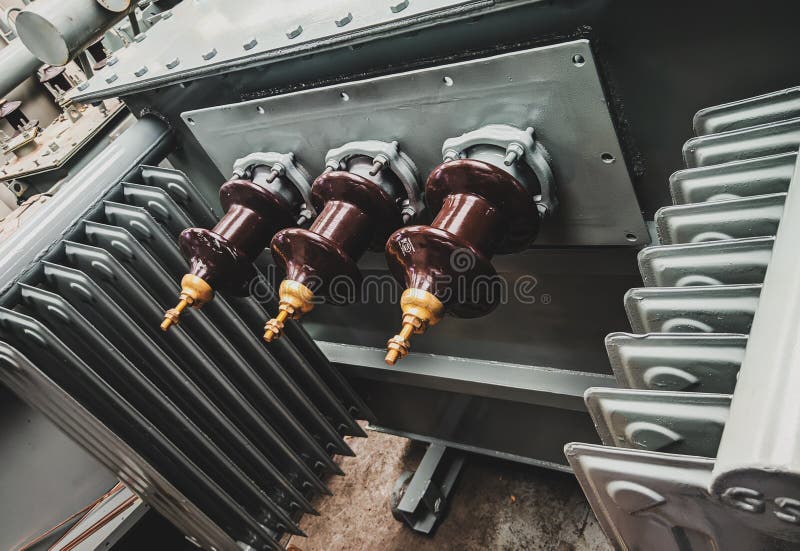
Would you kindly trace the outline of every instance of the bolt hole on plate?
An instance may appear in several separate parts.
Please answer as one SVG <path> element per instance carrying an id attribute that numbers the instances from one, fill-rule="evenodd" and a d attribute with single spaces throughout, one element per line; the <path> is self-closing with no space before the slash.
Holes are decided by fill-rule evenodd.
<path id="1" fill-rule="evenodd" d="M 585 63 L 586 61 L 583 55 L 579 54 L 574 54 L 571 59 L 573 64 L 578 67 L 582 67 Z"/>
<path id="2" fill-rule="evenodd" d="M 313 174 L 322 172 L 327 152 L 345 141 L 380 139 L 397 140 L 416 165 L 420 175 L 427 175 L 442 162 L 442 142 L 489 124 L 509 124 L 522 128 L 533 127 L 552 160 L 560 205 L 542 226 L 535 246 L 635 246 L 650 238 L 622 154 L 600 78 L 587 40 L 578 40 L 553 45 L 336 84 L 185 112 L 197 125 L 186 125 L 218 168 L 225 174 L 235 160 L 253 152 L 254 146 L 263 150 L 292 150 Z M 584 67 L 572 71 L 572 58 L 578 53 L 584 60 Z M 353 116 L 342 108 L 356 106 L 369 116 Z M 262 105 L 268 116 L 257 117 L 257 107 Z M 625 238 L 628 231 L 638 236 L 636 243 Z M 600 157 L 605 151 L 612 155 L 606 164 Z M 447 87 L 445 77 L 452 79 L 453 85 Z M 344 103 L 343 91 L 352 99 Z"/>
<path id="3" fill-rule="evenodd" d="M 625 236 L 628 241 L 632 242 L 636 242 L 638 238 L 637 235 L 631 232 L 627 232 Z"/>
<path id="4" fill-rule="evenodd" d="M 195 126 L 196 123 L 193 118 L 189 117 L 186 120 L 187 123 L 191 126 Z"/>
<path id="5" fill-rule="evenodd" d="M 447 85 L 448 87 L 453 86 L 454 82 L 452 78 L 448 76 L 444 76 L 442 80 L 446 87 Z"/>
<path id="6" fill-rule="evenodd" d="M 611 164 L 615 162 L 616 158 L 610 153 L 601 153 L 601 160 L 606 164 Z"/>

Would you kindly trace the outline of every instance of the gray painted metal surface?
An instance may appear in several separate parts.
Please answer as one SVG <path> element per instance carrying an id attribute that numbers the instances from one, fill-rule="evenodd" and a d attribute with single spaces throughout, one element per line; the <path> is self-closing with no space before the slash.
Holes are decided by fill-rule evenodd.
<path id="1" fill-rule="evenodd" d="M 696 135 L 700 136 L 748 128 L 754 126 L 779 122 L 794 118 L 800 117 L 800 86 L 768 93 L 763 95 L 736 101 L 700 110 L 694 117 L 693 124 Z"/>
<path id="2" fill-rule="evenodd" d="M 296 523 L 300 514 L 315 511 L 309 500 L 313 494 L 330 493 L 322 478 L 326 474 L 343 474 L 331 454 L 353 455 L 342 435 L 365 435 L 353 416 L 373 417 L 371 413 L 309 339 L 298 338 L 296 327 L 280 346 L 266 348 L 260 340 L 266 311 L 251 299 L 219 296 L 201 312 L 195 312 L 168 336 L 156 324 L 162 303 L 175 299 L 176 283 L 188 268 L 174 239 L 185 227 L 198 225 L 188 212 L 196 212 L 202 220 L 214 216 L 187 178 L 180 172 L 144 166 L 117 174 L 114 162 L 106 166 L 117 179 L 94 196 L 94 204 L 82 204 L 63 220 L 54 244 L 29 259 L 31 270 L 22 272 L 20 281 L 3 296 L 0 311 L 0 338 L 18 348 L 35 373 L 60 392 L 66 392 L 85 409 L 80 419 L 91 416 L 108 429 L 87 434 L 99 443 L 89 449 L 124 477 L 140 495 L 202 547 L 234 550 L 241 541 L 261 550 L 278 548 L 282 533 L 302 534 Z M 132 453 L 108 456 L 108 431 L 112 431 Z M 129 469 L 160 476 L 155 487 L 145 487 L 128 473 Z M 70 434 L 88 430 L 72 415 L 59 420 Z M 44 400 L 41 390 L 25 398 L 36 404 Z M 25 315 L 11 309 L 24 304 Z"/>
<path id="3" fill-rule="evenodd" d="M 745 333 L 749 332 L 761 289 L 761 285 L 743 285 L 717 286 L 706 286 L 678 287 L 632 289 L 625 296 L 625 304 L 632 329 L 636 332 L 643 333 L 655 332 L 664 333 L 680 332 L 701 333 Z"/>
<path id="4" fill-rule="evenodd" d="M 162 24 L 155 26 L 135 49 L 118 52 L 119 63 L 98 72 L 87 88 L 74 94 L 76 99 L 116 96 L 203 76 L 217 74 L 233 68 L 246 68 L 342 46 L 354 45 L 439 24 L 506 9 L 538 0 L 515 0 L 498 3 L 491 0 L 395 0 L 388 2 L 349 0 L 326 4 L 313 0 L 300 0 L 293 3 L 291 9 L 264 9 L 260 3 L 247 0 L 234 0 L 226 3 L 202 2 L 182 2 L 171 10 L 173 16 L 162 20 Z M 231 32 L 240 39 L 231 40 Z"/>
<path id="5" fill-rule="evenodd" d="M 138 121 L 85 166 L 63 185 L 60 200 L 46 203 L 27 220 L 28 229 L 23 238 L 6 240 L 0 246 L 0 258 L 8 259 L 0 268 L 0 292 L 6 291 L 10 284 L 30 267 L 37 254 L 52 245 L 61 234 L 61 226 L 74 218 L 76 212 L 88 210 L 92 206 L 86 202 L 87 197 L 97 197 L 103 194 L 117 181 L 136 169 L 141 162 L 162 158 L 170 146 L 171 135 L 167 126 L 156 117 L 145 117 Z"/>
<path id="6" fill-rule="evenodd" d="M 621 387 L 617 389 L 589 389 L 585 397 L 605 447 L 570 444 L 564 449 L 606 533 L 620 549 L 781 550 L 800 549 L 800 449 L 796 437 L 800 416 L 796 398 L 799 287 L 796 237 L 800 229 L 800 166 L 792 167 L 791 186 L 787 178 L 788 163 L 797 161 L 796 145 L 784 153 L 799 114 L 796 88 L 700 111 L 694 121 L 699 137 L 686 143 L 686 163 L 713 166 L 677 172 L 671 181 L 675 203 L 688 203 L 662 209 L 657 216 L 661 243 L 678 243 L 644 249 L 639 258 L 644 281 L 652 287 L 631 290 L 624 300 L 635 331 L 649 334 L 612 334 L 605 339 L 610 360 Z"/>
<path id="7" fill-rule="evenodd" d="M 444 141 L 493 123 L 535 128 L 537 139 L 550 155 L 560 205 L 542 225 L 537 245 L 636 245 L 650 242 L 626 168 L 588 41 L 582 40 L 447 65 L 183 113 L 182 118 L 223 175 L 236 159 L 254 150 L 291 150 L 312 173 L 318 174 L 324 169 L 327 150 L 340 144 L 344 135 L 350 140 L 397 140 L 424 176 L 442 161 L 441 153 Z M 598 174 L 602 174 L 604 186 L 596 186 Z"/>
<path id="8" fill-rule="evenodd" d="M 670 176 L 670 190 L 675 205 L 770 194 L 786 192 L 794 170 L 797 152 L 781 154 L 702 167 L 680 170 Z"/>
<path id="9" fill-rule="evenodd" d="M 754 496 L 756 513 L 764 513 L 754 523 L 780 533 L 800 524 L 800 445 L 797 428 L 800 423 L 800 403 L 795 392 L 800 386 L 798 335 L 800 331 L 800 257 L 797 253 L 797 237 L 800 233 L 800 164 L 790 187 L 764 285 L 732 402 L 730 418 L 723 436 L 713 473 L 712 492 L 721 493 L 735 487 L 745 489 Z"/>
<path id="10" fill-rule="evenodd" d="M 238 551 L 235 543 L 190 502 L 183 497 L 166 479 L 118 436 L 42 372 L 22 354 L 4 343 L 0 343 L 0 380 L 33 407 L 43 412 L 50 420 L 115 473 L 131 488 L 155 507 L 168 519 L 201 545 L 227 551 Z"/>
<path id="11" fill-rule="evenodd" d="M 27 6 L 16 16 L 15 25 L 19 38 L 32 53 L 45 63 L 57 66 L 63 66 L 84 50 L 88 46 L 102 37 L 105 32 L 125 16 L 125 9 L 118 11 L 111 11 L 105 8 L 96 0 L 40 0 Z"/>
<path id="12" fill-rule="evenodd" d="M 399 490 L 398 486 L 407 481 L 402 497 L 392 511 L 394 515 L 403 519 L 414 531 L 425 534 L 431 534 L 436 526 L 444 517 L 447 507 L 447 502 L 466 459 L 465 454 L 458 450 L 447 447 L 439 443 L 431 443 L 412 477 L 406 481 L 402 475 L 395 485 L 395 490 Z"/>
<path id="13" fill-rule="evenodd" d="M 800 118 L 767 123 L 756 126 L 696 137 L 687 141 L 683 149 L 684 160 L 688 168 L 699 167 L 734 161 L 784 153 L 796 152 L 800 143 Z"/>
<path id="14" fill-rule="evenodd" d="M 657 212 L 655 217 L 660 243 L 665 244 L 693 243 L 775 235 L 785 199 L 785 192 L 737 199 L 664 207 Z"/>
<path id="15" fill-rule="evenodd" d="M 711 457 L 716 455 L 722 431 L 728 416 L 730 395 L 683 392 L 597 388 L 589 388 L 585 394 L 586 403 L 604 445 L 654 451 Z"/>
<path id="16" fill-rule="evenodd" d="M 581 485 L 606 535 L 623 551 L 673 551 L 680 550 L 703 551 L 753 551 L 757 550 L 788 551 L 798 548 L 791 543 L 755 530 L 744 522 L 749 513 L 730 507 L 727 502 L 708 492 L 714 461 L 708 458 L 585 444 L 569 444 L 565 450 Z"/>
<path id="17" fill-rule="evenodd" d="M 770 259 L 774 237 L 765 237 L 686 244 L 647 247 L 640 252 L 638 258 L 639 268 L 646 286 L 663 287 L 681 287 L 702 285 L 745 284 L 762 283 Z"/>
<path id="18" fill-rule="evenodd" d="M 0 476 L 3 500 L 0 522 L 0 549 L 17 549 L 23 543 L 31 540 L 105 493 L 116 483 L 117 476 L 93 458 L 78 444 L 66 435 L 41 412 L 22 401 L 4 385 L 0 383 L 0 463 L 3 467 Z M 4 351 L 0 346 L 0 372 L 5 369 Z"/>
<path id="19" fill-rule="evenodd" d="M 411 353 L 401 371 L 385 365 L 383 349 L 319 341 L 320 348 L 331 361 L 342 369 L 374 407 L 380 430 L 429 442 L 439 442 L 447 446 L 559 470 L 568 469 L 561 451 L 566 435 L 580 434 L 592 438 L 592 427 L 581 396 L 588 387 L 614 385 L 613 377 L 607 375 L 430 354 Z M 401 411 L 391 406 L 399 398 L 396 393 L 402 394 L 407 407 Z M 525 430 L 526 438 L 513 438 L 520 430 Z M 514 418 L 516 430 L 510 431 L 508 424 Z"/>
<path id="20" fill-rule="evenodd" d="M 4 98 L 13 90 L 28 78 L 32 76 L 43 63 L 25 47 L 21 40 L 17 39 L 0 49 L 0 67 L 2 67 L 2 71 L 0 71 L 0 98 Z"/>
<path id="21" fill-rule="evenodd" d="M 748 337 L 742 334 L 662 333 L 641 334 L 613 333 L 606 337 L 606 346 L 610 362 L 617 381 L 622 388 L 653 390 L 732 394 L 735 386 Z"/>

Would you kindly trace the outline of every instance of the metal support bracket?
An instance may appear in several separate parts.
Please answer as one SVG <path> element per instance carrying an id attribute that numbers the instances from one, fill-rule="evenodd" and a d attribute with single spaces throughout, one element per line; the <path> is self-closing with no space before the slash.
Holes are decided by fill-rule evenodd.
<path id="1" fill-rule="evenodd" d="M 326 169 L 337 170 L 345 169 L 347 160 L 353 157 L 361 155 L 372 158 L 377 170 L 389 169 L 394 173 L 402 184 L 406 192 L 407 198 L 403 203 L 403 217 L 406 222 L 412 218 L 422 210 L 423 206 L 417 169 L 411 158 L 399 149 L 399 145 L 397 141 L 388 142 L 375 140 L 366 140 L 349 142 L 337 148 L 329 150 L 326 156 Z"/>
<path id="2" fill-rule="evenodd" d="M 391 496 L 391 505 L 392 513 L 396 519 L 406 522 L 414 531 L 425 534 L 431 534 L 438 523 L 444 516 L 448 499 L 465 461 L 465 453 L 438 443 L 431 443 L 415 473 L 405 471 L 397 480 Z"/>
<path id="3" fill-rule="evenodd" d="M 476 146 L 487 145 L 498 147 L 506 150 L 505 165 L 512 165 L 519 159 L 524 161 L 533 171 L 539 181 L 541 189 L 541 197 L 537 198 L 537 203 L 540 213 L 543 217 L 553 213 L 558 205 L 554 175 L 550 163 L 550 157 L 543 145 L 536 139 L 533 127 L 529 127 L 523 130 L 514 126 L 501 124 L 490 124 L 459 136 L 447 139 L 442 146 L 442 153 L 444 160 L 454 160 L 465 156 L 465 152 L 469 149 Z"/>
<path id="4" fill-rule="evenodd" d="M 270 174 L 273 180 L 276 177 L 285 177 L 299 191 L 304 203 L 301 214 L 307 219 L 315 218 L 318 214 L 313 206 L 311 199 L 311 186 L 312 180 L 310 174 L 296 161 L 294 153 L 260 152 L 254 152 L 235 161 L 233 165 L 233 176 L 240 178 L 251 174 L 255 167 L 266 167 L 272 170 Z M 268 176 L 268 182 L 272 181 Z"/>

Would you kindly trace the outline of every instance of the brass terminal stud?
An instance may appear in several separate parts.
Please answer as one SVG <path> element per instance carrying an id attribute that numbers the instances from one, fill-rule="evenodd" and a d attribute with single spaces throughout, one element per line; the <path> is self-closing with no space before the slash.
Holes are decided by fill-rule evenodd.
<path id="1" fill-rule="evenodd" d="M 181 285 L 180 300 L 176 307 L 166 311 L 161 326 L 162 331 L 166 331 L 173 325 L 178 325 L 181 314 L 189 305 L 198 308 L 210 301 L 213 297 L 213 290 L 207 282 L 200 277 L 190 274 L 185 274 L 181 281 Z"/>
<path id="2" fill-rule="evenodd" d="M 181 283 L 180 302 L 176 307 L 167 311 L 161 327 L 164 331 L 177 324 L 182 313 L 187 307 L 200 308 L 213 298 L 214 290 L 233 296 L 247 296 L 250 292 L 250 285 L 258 275 L 253 263 L 278 230 L 295 225 L 303 201 L 300 191 L 287 181 L 278 181 L 269 187 L 260 183 L 260 176 L 267 167 L 258 164 L 246 169 L 236 170 L 237 177 L 222 185 L 219 192 L 220 203 L 225 213 L 212 229 L 201 227 L 188 228 L 181 232 L 178 240 L 181 252 L 190 266 Z M 263 153 L 268 157 L 279 157 L 288 160 L 293 159 L 292 154 Z M 303 207 L 302 211 L 312 217 L 312 210 Z M 259 180 L 239 179 L 246 174 Z"/>
<path id="3" fill-rule="evenodd" d="M 444 304 L 435 296 L 431 293 L 422 289 L 410 288 L 403 292 L 400 303 L 403 313 L 403 324 L 400 332 L 387 341 L 387 353 L 384 359 L 388 365 L 392 366 L 400 359 L 404 358 L 408 354 L 410 347 L 409 339 L 412 334 L 423 334 L 429 326 L 434 325 L 442 319 L 445 309 Z"/>
<path id="4" fill-rule="evenodd" d="M 280 302 L 278 315 L 268 321 L 265 326 L 264 340 L 269 343 L 279 338 L 283 333 L 284 324 L 287 319 L 298 319 L 304 314 L 312 310 L 314 306 L 313 299 L 314 295 L 312 291 L 302 283 L 292 280 L 282 280 L 279 290 L 279 294 Z"/>
<path id="5" fill-rule="evenodd" d="M 178 325 L 180 315 L 185 308 L 190 305 L 189 301 L 186 299 L 181 299 L 175 308 L 167 310 L 165 313 L 164 319 L 161 324 L 162 331 L 167 331 L 171 325 Z"/>

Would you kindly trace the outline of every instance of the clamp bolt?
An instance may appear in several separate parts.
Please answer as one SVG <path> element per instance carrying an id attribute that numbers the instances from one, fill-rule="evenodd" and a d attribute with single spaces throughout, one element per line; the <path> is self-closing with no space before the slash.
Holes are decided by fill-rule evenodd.
<path id="1" fill-rule="evenodd" d="M 505 166 L 510 166 L 516 163 L 520 156 L 524 155 L 524 149 L 520 144 L 512 143 L 508 145 L 506 151 L 506 155 L 504 161 Z"/>
<path id="2" fill-rule="evenodd" d="M 297 25 L 286 32 L 286 36 L 290 39 L 293 39 L 300 35 L 303 31 L 303 27 L 301 25 Z"/>
<path id="3" fill-rule="evenodd" d="M 409 5 L 409 0 L 401 0 L 401 1 L 391 6 L 390 9 L 393 13 L 398 13 L 406 9 Z"/>
<path id="4" fill-rule="evenodd" d="M 343 27 L 350 23 L 352 21 L 353 17 L 352 13 L 348 12 L 346 15 L 339 19 L 334 20 L 337 27 Z"/>

